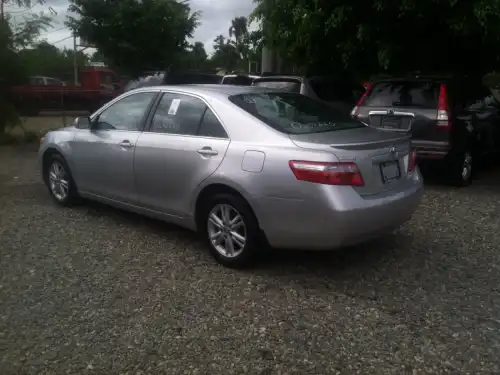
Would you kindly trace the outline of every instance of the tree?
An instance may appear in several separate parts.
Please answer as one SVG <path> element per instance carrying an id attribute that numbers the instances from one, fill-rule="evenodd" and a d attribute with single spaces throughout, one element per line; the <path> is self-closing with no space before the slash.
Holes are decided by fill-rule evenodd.
<path id="1" fill-rule="evenodd" d="M 120 67 L 133 76 L 137 76 L 145 70 L 163 69 L 170 65 L 177 63 L 188 45 L 186 40 L 191 37 L 198 23 L 199 14 L 192 11 L 187 1 L 167 0 L 70 0 L 69 10 L 77 15 L 69 18 L 67 25 L 78 35 L 93 44 L 112 64 Z"/>
<path id="2" fill-rule="evenodd" d="M 252 18 L 262 22 L 265 42 L 279 50 L 287 61 L 294 61 L 296 66 L 304 70 L 329 71 L 346 69 L 352 71 L 367 73 L 377 73 L 381 71 L 426 70 L 446 70 L 484 72 L 494 69 L 499 60 L 500 18 L 500 1 L 469 0 L 465 1 L 449 0 L 380 0 L 369 2 L 346 0 L 316 0 L 312 1 L 292 0 L 255 0 L 257 5 Z"/>
<path id="3" fill-rule="evenodd" d="M 35 44 L 32 48 L 22 50 L 18 53 L 24 62 L 25 70 L 27 75 L 40 75 L 56 77 L 64 80 L 65 78 L 70 77 L 73 73 L 73 50 L 64 49 L 62 50 L 44 41 Z M 77 52 L 77 66 L 85 66 L 89 57 L 82 52 Z"/>
<path id="4" fill-rule="evenodd" d="M 230 40 L 226 39 L 223 35 L 218 35 L 214 40 L 213 49 L 214 47 L 214 53 L 210 59 L 211 65 L 217 68 L 223 68 L 228 71 L 236 70 L 241 63 L 241 58 L 234 44 Z"/>
<path id="5" fill-rule="evenodd" d="M 193 44 L 188 46 L 188 47 L 183 55 L 181 67 L 188 69 L 193 69 L 202 70 L 208 67 L 208 56 L 205 49 L 204 44 L 200 42 L 196 42 Z"/>
<path id="6" fill-rule="evenodd" d="M 50 19 L 44 15 L 27 14 L 22 17 L 22 22 L 17 22 L 14 31 L 9 21 L 12 20 L 6 11 L 6 7 L 12 5 L 18 8 L 30 9 L 35 3 L 42 3 L 42 1 L 16 0 L 0 0 L 0 59 L 1 63 L 0 76 L 0 137 L 4 135 L 6 129 L 11 126 L 19 122 L 19 117 L 13 102 L 12 88 L 23 80 L 25 76 L 25 72 L 22 59 L 18 52 L 19 49 L 33 42 L 39 36 L 41 31 L 50 25 Z"/>
<path id="7" fill-rule="evenodd" d="M 0 20 L 6 21 L 12 31 L 10 37 L 12 40 L 13 48 L 20 48 L 25 47 L 33 43 L 40 34 L 40 32 L 48 28 L 51 23 L 51 19 L 42 12 L 38 14 L 31 12 L 19 15 L 21 17 L 21 21 L 16 22 L 15 25 L 11 22 L 12 18 L 9 13 L 6 12 L 7 7 L 14 7 L 18 9 L 27 10 L 38 4 L 43 5 L 46 0 L 0 0 Z"/>
<path id="8" fill-rule="evenodd" d="M 246 17 L 235 17 L 231 22 L 231 26 L 229 29 L 229 36 L 230 38 L 234 36 L 235 40 L 234 41 L 234 45 L 237 51 L 242 59 L 246 60 L 248 56 L 248 22 Z"/>

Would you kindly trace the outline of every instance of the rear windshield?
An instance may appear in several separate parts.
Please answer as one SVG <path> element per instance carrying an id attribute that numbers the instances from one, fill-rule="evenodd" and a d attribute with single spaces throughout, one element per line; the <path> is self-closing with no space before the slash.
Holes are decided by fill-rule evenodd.
<path id="1" fill-rule="evenodd" d="M 381 82 L 374 85 L 370 93 L 363 102 L 363 106 L 376 107 L 408 107 L 431 108 L 437 108 L 438 94 L 439 84 L 434 82 L 426 81 L 395 81 L 391 82 Z"/>
<path id="2" fill-rule="evenodd" d="M 311 88 L 319 99 L 325 101 L 339 101 L 353 103 L 361 96 L 365 89 L 361 85 L 351 84 L 339 80 L 324 78 L 316 78 L 310 80 Z"/>
<path id="3" fill-rule="evenodd" d="M 255 86 L 274 89 L 280 89 L 284 91 L 296 93 L 300 93 L 301 82 L 296 80 L 278 80 L 256 80 L 253 85 Z"/>
<path id="4" fill-rule="evenodd" d="M 284 133 L 291 134 L 308 134 L 365 127 L 361 123 L 350 118 L 350 116 L 338 111 L 323 103 L 299 94 L 291 93 L 263 93 L 253 94 L 254 93 L 230 96 L 229 100 L 236 105 L 255 117 L 277 130 Z"/>

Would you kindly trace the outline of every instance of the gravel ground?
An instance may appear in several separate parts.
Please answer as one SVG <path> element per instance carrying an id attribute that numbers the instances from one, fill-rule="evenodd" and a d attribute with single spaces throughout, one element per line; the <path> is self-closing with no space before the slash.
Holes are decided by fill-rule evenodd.
<path id="1" fill-rule="evenodd" d="M 500 256 L 499 251 L 500 171 L 485 172 L 473 187 L 459 190 L 429 183 L 422 206 L 409 224 L 390 237 L 372 244 L 336 253 L 275 252 L 258 269 L 242 272 L 229 270 L 215 264 L 192 234 L 165 224 L 95 204 L 87 204 L 75 209 L 65 209 L 54 206 L 39 179 L 33 150 L 14 150 L 3 148 L 0 152 L 0 374 L 241 374 L 491 374 L 500 372 Z"/>

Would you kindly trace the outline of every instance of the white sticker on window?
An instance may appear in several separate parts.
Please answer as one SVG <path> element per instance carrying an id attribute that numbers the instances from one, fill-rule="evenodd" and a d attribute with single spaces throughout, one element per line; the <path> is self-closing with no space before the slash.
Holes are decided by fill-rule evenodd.
<path id="1" fill-rule="evenodd" d="M 180 99 L 173 99 L 168 111 L 168 115 L 176 115 L 178 109 L 180 104 Z"/>

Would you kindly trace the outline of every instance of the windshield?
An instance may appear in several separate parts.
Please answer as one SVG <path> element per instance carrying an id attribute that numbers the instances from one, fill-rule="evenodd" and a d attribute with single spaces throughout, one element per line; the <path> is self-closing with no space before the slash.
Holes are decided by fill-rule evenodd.
<path id="1" fill-rule="evenodd" d="M 350 118 L 347 114 L 337 111 L 329 106 L 318 101 L 299 94 L 289 93 L 265 93 L 253 94 L 254 93 L 230 96 L 229 100 L 255 117 L 277 130 L 284 133 L 291 134 L 308 134 L 331 131 L 350 129 L 363 127 L 363 124 Z"/>
<path id="2" fill-rule="evenodd" d="M 279 89 L 285 91 L 291 92 L 300 93 L 301 84 L 300 81 L 295 80 L 279 79 L 262 79 L 260 80 L 255 80 L 253 84 L 255 86 L 274 89 Z"/>

